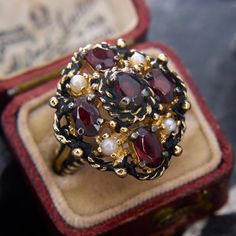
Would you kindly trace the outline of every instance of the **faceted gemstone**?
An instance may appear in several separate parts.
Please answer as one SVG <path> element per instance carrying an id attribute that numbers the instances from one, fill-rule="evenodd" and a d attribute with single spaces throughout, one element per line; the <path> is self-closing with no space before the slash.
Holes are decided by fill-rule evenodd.
<path id="1" fill-rule="evenodd" d="M 160 102 L 163 103 L 169 103 L 174 100 L 175 96 L 174 87 L 175 87 L 173 83 L 166 77 L 160 69 L 152 69 L 150 72 L 151 76 L 149 80 L 150 85 L 153 89 L 157 96 L 158 95 L 160 98 Z"/>
<path id="2" fill-rule="evenodd" d="M 114 65 L 114 59 L 115 53 L 110 49 L 106 49 L 98 47 L 94 47 L 96 48 L 90 50 L 86 56 L 85 58 L 90 65 L 95 69 L 97 65 L 101 65 L 101 68 L 102 70 L 110 68 Z"/>
<path id="3" fill-rule="evenodd" d="M 81 127 L 84 131 L 84 134 L 87 136 L 93 136 L 97 134 L 99 130 L 100 126 L 97 121 L 99 117 L 99 113 L 98 109 L 87 101 L 86 97 L 81 97 L 76 100 L 76 107 L 72 113 L 76 128 L 77 128 L 78 131 Z"/>
<path id="4" fill-rule="evenodd" d="M 118 72 L 120 73 L 116 74 L 116 79 L 114 83 L 114 93 L 119 103 L 125 97 L 129 99 L 136 105 L 141 105 L 143 102 L 143 96 L 141 96 L 141 92 L 143 88 L 143 86 L 135 79 L 135 75 L 124 72 Z"/>
<path id="5" fill-rule="evenodd" d="M 162 149 L 161 143 L 157 135 L 156 134 L 149 131 L 142 127 L 137 130 L 138 134 L 138 137 L 133 141 L 134 147 L 140 161 L 140 162 L 144 162 L 147 167 L 154 168 L 158 166 L 163 162 Z"/>

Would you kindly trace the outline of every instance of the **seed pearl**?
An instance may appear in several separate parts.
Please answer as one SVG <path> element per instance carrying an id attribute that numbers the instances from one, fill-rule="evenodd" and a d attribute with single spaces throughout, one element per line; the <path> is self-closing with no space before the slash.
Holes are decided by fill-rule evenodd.
<path id="1" fill-rule="evenodd" d="M 174 119 L 172 118 L 168 118 L 164 120 L 163 123 L 165 127 L 166 131 L 171 132 L 176 130 L 177 126 L 177 125 Z"/>
<path id="2" fill-rule="evenodd" d="M 76 93 L 79 93 L 83 88 L 87 86 L 87 81 L 84 76 L 80 75 L 75 75 L 75 77 L 74 75 L 70 81 L 70 86 L 72 91 Z"/>
<path id="3" fill-rule="evenodd" d="M 116 139 L 112 138 L 108 138 L 103 140 L 102 139 L 101 146 L 100 144 L 103 153 L 106 155 L 109 155 L 107 156 L 111 155 L 111 154 L 116 152 L 118 148 L 116 141 Z"/>
<path id="4" fill-rule="evenodd" d="M 142 64 L 140 63 L 145 64 L 146 61 L 144 56 L 140 53 L 136 52 L 134 52 L 134 54 L 130 57 L 129 62 L 130 62 L 132 66 Z"/>

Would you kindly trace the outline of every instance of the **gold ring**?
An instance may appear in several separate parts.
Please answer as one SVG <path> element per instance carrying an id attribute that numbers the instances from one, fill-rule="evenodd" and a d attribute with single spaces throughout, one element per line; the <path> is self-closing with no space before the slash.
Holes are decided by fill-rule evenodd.
<path id="1" fill-rule="evenodd" d="M 62 72 L 62 76 L 57 85 L 56 94 L 49 101 L 51 107 L 55 109 L 53 129 L 57 140 L 61 143 L 61 147 L 53 163 L 53 167 L 56 173 L 62 175 L 74 173 L 81 165 L 87 162 L 93 167 L 102 171 L 114 171 L 118 176 L 123 177 L 129 174 L 140 180 L 154 179 L 161 176 L 167 167 L 172 156 L 182 154 L 182 148 L 178 145 L 186 129 L 184 113 L 190 109 L 190 104 L 187 100 L 187 92 L 185 84 L 179 75 L 168 67 L 168 61 L 165 55 L 161 54 L 156 58 L 152 58 L 141 52 L 127 48 L 125 41 L 120 38 L 115 46 L 104 42 L 94 45 L 89 45 L 76 51 L 71 60 Z"/>

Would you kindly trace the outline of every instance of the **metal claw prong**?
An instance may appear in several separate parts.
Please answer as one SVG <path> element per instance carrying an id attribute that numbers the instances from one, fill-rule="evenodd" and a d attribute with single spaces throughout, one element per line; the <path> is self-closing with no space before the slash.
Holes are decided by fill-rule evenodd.
<path id="1" fill-rule="evenodd" d="M 79 135 L 83 135 L 84 133 L 84 129 L 83 128 L 79 128 L 77 131 L 77 132 Z"/>
<path id="2" fill-rule="evenodd" d="M 89 94 L 87 98 L 88 101 L 92 101 L 96 96 L 95 94 Z"/>
<path id="3" fill-rule="evenodd" d="M 152 125 L 151 127 L 151 131 L 154 132 L 156 132 L 158 128 L 156 125 Z"/>
<path id="4" fill-rule="evenodd" d="M 125 39 L 119 38 L 117 41 L 117 46 L 121 48 L 125 48 L 127 46 L 125 41 L 123 40 Z"/>
<path id="5" fill-rule="evenodd" d="M 90 78 L 89 77 L 87 73 L 83 73 L 83 77 L 86 79 Z"/>
<path id="6" fill-rule="evenodd" d="M 135 132 L 131 134 L 131 139 L 137 139 L 139 135 L 138 132 Z"/>
<path id="7" fill-rule="evenodd" d="M 71 87 L 69 83 L 68 83 L 65 85 L 68 90 L 72 88 Z"/>
<path id="8" fill-rule="evenodd" d="M 91 85 L 92 89 L 96 90 L 96 88 L 97 90 L 99 85 L 96 83 L 92 83 Z"/>
<path id="9" fill-rule="evenodd" d="M 69 110 L 70 109 L 73 109 L 75 107 L 75 103 L 74 102 L 70 102 L 68 105 Z"/>
<path id="10" fill-rule="evenodd" d="M 181 91 L 182 90 L 178 87 L 177 86 L 174 90 L 175 92 L 180 93 Z"/>
<path id="11" fill-rule="evenodd" d="M 164 108 L 162 104 L 158 104 L 158 109 L 159 111 L 163 111 Z"/>
<path id="12" fill-rule="evenodd" d="M 56 107 L 58 103 L 58 99 L 56 97 L 52 97 L 49 101 L 49 105 L 53 108 L 55 108 Z"/>
<path id="13" fill-rule="evenodd" d="M 105 78 L 107 78 L 109 73 L 110 72 L 106 70 L 104 73 Z"/>
<path id="14" fill-rule="evenodd" d="M 102 69 L 102 67 L 99 63 L 97 66 L 96 64 L 96 70 L 98 70 L 98 71 Z"/>
<path id="15" fill-rule="evenodd" d="M 150 94 L 149 93 L 147 89 L 143 89 L 141 92 L 142 96 L 146 97 Z"/>
<path id="16" fill-rule="evenodd" d="M 113 82 L 115 81 L 117 77 L 116 78 L 116 73 L 112 73 L 109 77 L 109 79 L 112 83 Z"/>
<path id="17" fill-rule="evenodd" d="M 146 80 L 147 79 L 150 79 L 152 76 L 150 72 L 147 72 L 145 75 Z"/>
<path id="18" fill-rule="evenodd" d="M 139 161 L 139 165 L 142 169 L 143 168 L 146 166 L 146 162 L 145 161 L 141 161 L 140 163 Z"/>
<path id="19" fill-rule="evenodd" d="M 169 152 L 167 151 L 165 151 L 161 154 L 165 157 L 169 157 Z"/>
<path id="20" fill-rule="evenodd" d="M 117 54 L 115 57 L 114 55 L 114 60 L 119 61 L 120 59 L 120 58 Z"/>
<path id="21" fill-rule="evenodd" d="M 160 53 L 158 56 L 158 59 L 161 63 L 166 64 L 168 61 L 167 57 L 164 53 Z"/>
<path id="22" fill-rule="evenodd" d="M 104 41 L 102 42 L 101 43 L 102 46 L 107 46 L 108 44 L 108 43 Z"/>
<path id="23" fill-rule="evenodd" d="M 93 75 L 94 80 L 95 79 L 99 79 L 100 78 L 100 74 L 98 72 L 94 72 Z"/>
<path id="24" fill-rule="evenodd" d="M 120 101 L 120 105 L 126 106 L 131 102 L 130 98 L 126 97 L 122 98 L 122 100 Z"/>
<path id="25" fill-rule="evenodd" d="M 97 120 L 98 124 L 102 124 L 104 121 L 104 119 L 102 118 L 98 118 Z"/>

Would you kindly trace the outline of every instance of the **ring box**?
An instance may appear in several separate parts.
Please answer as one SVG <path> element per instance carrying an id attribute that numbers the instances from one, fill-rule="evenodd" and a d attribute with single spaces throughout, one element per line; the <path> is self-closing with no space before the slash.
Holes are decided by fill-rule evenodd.
<path id="1" fill-rule="evenodd" d="M 185 68 L 173 51 L 159 43 L 144 43 L 136 47 L 151 56 L 156 56 L 161 52 L 165 53 L 169 59 L 169 66 L 177 71 L 186 82 L 188 89 L 188 98 L 192 105 L 192 109 L 186 117 L 187 130 L 182 142 L 184 152 L 180 158 L 173 158 L 167 171 L 161 178 L 151 181 L 139 181 L 130 176 L 123 179 L 118 178 L 115 174 L 100 172 L 86 165 L 74 175 L 65 177 L 59 177 L 52 171 L 51 162 L 58 144 L 54 137 L 52 129 L 53 112 L 48 105 L 48 100 L 55 91 L 56 80 L 52 81 L 35 89 L 15 97 L 7 106 L 3 113 L 4 132 L 18 160 L 24 169 L 48 215 L 61 233 L 69 235 L 84 235 L 98 234 L 106 232 L 110 235 L 135 232 L 150 234 L 156 232 L 165 234 L 172 233 L 198 219 L 210 214 L 220 207 L 226 201 L 229 178 L 232 168 L 232 151 L 214 118 L 208 109 Z"/>
<path id="2" fill-rule="evenodd" d="M 161 52 L 166 54 L 169 59 L 169 66 L 177 71 L 185 81 L 188 88 L 188 98 L 192 105 L 192 109 L 186 115 L 187 130 L 181 144 L 184 150 L 182 156 L 171 159 L 170 166 L 161 178 L 151 181 L 138 181 L 131 176 L 121 179 L 111 173 L 100 172 L 87 165 L 83 166 L 75 175 L 63 177 L 57 176 L 52 170 L 51 161 L 59 144 L 54 137 L 52 129 L 53 111 L 47 104 L 50 97 L 55 91 L 55 87 L 59 76 L 55 72 L 69 61 L 69 57 L 65 57 L 47 65 L 38 67 L 12 78 L 17 84 L 12 83 L 13 87 L 23 82 L 26 78 L 30 81 L 49 74 L 49 81 L 13 97 L 6 104 L 2 113 L 2 127 L 7 141 L 11 148 L 12 153 L 23 169 L 45 212 L 50 222 L 57 230 L 57 234 L 74 235 L 95 235 L 99 234 L 112 235 L 132 234 L 141 235 L 149 235 L 157 233 L 161 235 L 168 235 L 180 230 L 195 221 L 211 214 L 226 202 L 230 175 L 232 171 L 233 157 L 231 148 L 210 111 L 209 110 L 186 69 L 173 51 L 163 44 L 146 42 L 142 44 L 134 45 L 135 48 L 155 57 Z M 9 89 L 10 85 L 5 85 L 4 90 Z"/>

